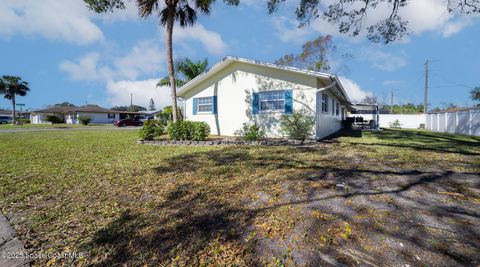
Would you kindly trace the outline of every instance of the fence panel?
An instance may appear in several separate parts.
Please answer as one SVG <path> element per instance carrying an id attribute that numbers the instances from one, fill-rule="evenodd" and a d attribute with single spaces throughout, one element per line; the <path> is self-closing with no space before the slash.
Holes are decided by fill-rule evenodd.
<path id="1" fill-rule="evenodd" d="M 454 113 L 446 113 L 446 121 L 447 123 L 446 132 L 451 133 L 455 133 L 456 129 L 456 114 Z"/>
<path id="2" fill-rule="evenodd" d="M 470 116 L 469 112 L 458 112 L 458 124 L 457 133 L 461 134 L 465 134 L 468 135 L 469 133 L 469 124 Z"/>
<path id="3" fill-rule="evenodd" d="M 438 132 L 438 114 L 432 114 L 432 131 Z"/>
<path id="4" fill-rule="evenodd" d="M 445 132 L 446 130 L 445 115 L 444 113 L 442 114 L 438 114 L 438 131 L 441 132 Z"/>
<path id="5" fill-rule="evenodd" d="M 471 134 L 473 135 L 480 136 L 480 111 L 471 111 L 470 115 L 471 117 Z"/>
<path id="6" fill-rule="evenodd" d="M 432 114 L 427 114 L 426 117 L 426 123 L 425 128 L 428 130 L 432 130 L 431 123 L 431 118 Z"/>

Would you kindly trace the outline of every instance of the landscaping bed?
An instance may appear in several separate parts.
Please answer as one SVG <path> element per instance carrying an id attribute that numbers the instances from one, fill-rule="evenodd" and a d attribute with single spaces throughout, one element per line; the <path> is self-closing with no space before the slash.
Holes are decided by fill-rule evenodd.
<path id="1" fill-rule="evenodd" d="M 33 266 L 256 266 L 326 266 L 331 265 L 376 266 L 476 266 L 480 264 L 480 138 L 409 130 L 386 130 L 379 132 L 366 132 L 361 136 L 347 136 L 309 146 L 163 146 L 137 145 L 138 133 L 130 131 L 96 130 L 17 133 L 0 133 L 0 207 L 7 216 L 29 252 L 38 255 L 73 252 L 82 253 L 82 257 L 70 258 L 51 257 L 34 259 Z"/>

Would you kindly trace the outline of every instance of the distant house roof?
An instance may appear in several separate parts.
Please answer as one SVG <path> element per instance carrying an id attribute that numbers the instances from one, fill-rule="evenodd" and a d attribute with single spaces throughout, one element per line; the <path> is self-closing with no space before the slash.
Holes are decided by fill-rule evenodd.
<path id="1" fill-rule="evenodd" d="M 117 113 L 115 114 L 121 113 L 121 112 L 109 109 L 94 105 L 87 105 L 89 106 L 74 107 L 60 106 L 37 110 L 33 111 L 33 113 L 70 113 L 74 112 L 93 113 Z"/>
<path id="2" fill-rule="evenodd" d="M 326 73 L 318 72 L 286 66 L 279 65 L 260 61 L 241 58 L 237 57 L 228 56 L 224 58 L 224 59 L 212 66 L 212 68 L 193 79 L 180 88 L 177 95 L 181 97 L 182 96 L 196 86 L 224 68 L 233 63 L 238 62 L 254 65 L 261 66 L 267 68 L 286 71 L 297 73 L 329 81 L 336 82 L 337 86 L 336 86 L 339 90 L 348 103 L 352 103 L 351 102 L 341 83 L 336 75 Z"/>

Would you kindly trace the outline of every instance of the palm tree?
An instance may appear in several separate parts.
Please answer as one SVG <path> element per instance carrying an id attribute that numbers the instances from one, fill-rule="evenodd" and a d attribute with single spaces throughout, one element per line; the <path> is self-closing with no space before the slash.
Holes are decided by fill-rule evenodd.
<path id="1" fill-rule="evenodd" d="M 4 98 L 12 101 L 13 113 L 12 117 L 13 119 L 13 125 L 16 120 L 16 95 L 25 96 L 30 89 L 29 88 L 28 82 L 24 81 L 19 77 L 15 76 L 11 76 L 5 75 L 0 78 L 0 94 L 4 94 Z"/>
<path id="2" fill-rule="evenodd" d="M 166 48 L 169 79 L 171 88 L 173 113 L 173 120 L 177 121 L 177 113 L 176 90 L 177 85 L 174 68 L 172 40 L 174 25 L 177 21 L 181 27 L 185 27 L 194 25 L 197 19 L 197 11 L 207 15 L 210 13 L 210 9 L 215 0 L 136 0 L 137 6 L 141 17 L 146 18 L 156 12 L 160 19 L 160 24 L 166 28 Z M 104 13 L 119 8 L 125 8 L 124 0 L 84 0 L 90 9 L 98 13 Z M 223 0 L 223 2 L 229 5 L 239 6 L 240 0 Z M 192 2 L 194 6 L 189 6 Z"/>
<path id="3" fill-rule="evenodd" d="M 204 59 L 203 61 L 197 61 L 195 62 L 187 58 L 183 58 L 175 61 L 174 64 L 174 68 L 176 76 L 175 80 L 176 82 L 176 86 L 179 87 L 183 86 L 185 84 L 199 75 L 205 72 L 208 66 L 208 59 Z M 168 76 L 166 76 L 157 83 L 157 87 L 164 86 L 170 86 L 170 81 Z"/>

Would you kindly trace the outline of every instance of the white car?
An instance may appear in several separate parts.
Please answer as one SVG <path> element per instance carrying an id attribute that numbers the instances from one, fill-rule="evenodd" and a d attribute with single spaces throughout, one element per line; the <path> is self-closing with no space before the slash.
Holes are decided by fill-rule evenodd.
<path id="1" fill-rule="evenodd" d="M 0 124 L 7 124 L 12 122 L 12 117 L 10 116 L 0 116 Z"/>

